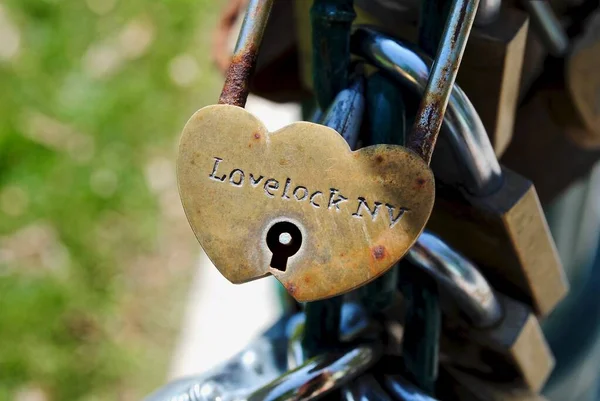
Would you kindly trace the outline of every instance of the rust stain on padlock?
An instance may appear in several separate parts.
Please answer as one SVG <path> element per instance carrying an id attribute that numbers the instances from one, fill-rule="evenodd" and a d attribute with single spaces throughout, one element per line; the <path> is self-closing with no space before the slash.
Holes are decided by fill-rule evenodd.
<path id="1" fill-rule="evenodd" d="M 380 245 L 379 245 L 372 248 L 372 253 L 373 257 L 377 260 L 381 260 L 384 259 L 386 255 L 386 251 L 384 246 Z"/>
<path id="2" fill-rule="evenodd" d="M 257 47 L 252 43 L 248 43 L 245 48 L 235 54 L 232 58 L 230 66 L 227 72 L 225 83 L 219 99 L 219 104 L 229 104 L 241 107 L 245 105 L 249 92 L 249 82 L 258 53 Z"/>
<path id="3" fill-rule="evenodd" d="M 413 152 L 400 146 L 378 145 L 352 152 L 340 134 L 325 126 L 304 122 L 296 123 L 270 134 L 262 123 L 244 109 L 228 105 L 207 106 L 195 114 L 184 129 L 177 166 L 179 188 L 184 209 L 195 234 L 208 256 L 223 275 L 233 283 L 242 283 L 273 274 L 294 298 L 302 302 L 331 297 L 349 291 L 374 279 L 386 271 L 407 252 L 423 230 L 433 207 L 435 188 L 433 174 L 420 157 Z"/>
<path id="4" fill-rule="evenodd" d="M 249 92 L 249 83 L 251 75 L 255 67 L 258 56 L 258 52 L 267 24 L 274 0 L 266 0 L 264 1 L 251 1 L 248 6 L 244 20 L 240 29 L 238 40 L 226 77 L 226 81 L 219 100 L 219 104 L 227 104 L 242 107 L 245 105 Z"/>

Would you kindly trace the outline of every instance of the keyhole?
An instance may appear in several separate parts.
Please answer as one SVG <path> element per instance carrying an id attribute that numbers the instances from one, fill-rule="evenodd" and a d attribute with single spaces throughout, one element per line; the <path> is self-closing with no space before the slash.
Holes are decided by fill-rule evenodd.
<path id="1" fill-rule="evenodd" d="M 288 222 L 278 222 L 271 227 L 267 233 L 266 242 L 269 249 L 273 255 L 270 264 L 272 268 L 282 271 L 286 270 L 288 258 L 297 253 L 301 246 L 302 242 L 302 235 L 300 229 L 292 223 Z"/>

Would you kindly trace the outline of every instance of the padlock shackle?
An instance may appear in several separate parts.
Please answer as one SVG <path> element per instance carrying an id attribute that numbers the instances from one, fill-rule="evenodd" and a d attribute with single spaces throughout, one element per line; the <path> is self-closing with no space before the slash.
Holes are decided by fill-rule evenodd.
<path id="1" fill-rule="evenodd" d="M 468 317 L 469 321 L 474 327 L 482 329 L 491 327 L 497 324 L 503 317 L 503 310 L 490 285 L 473 263 L 457 252 L 432 233 L 424 231 L 415 244 L 408 252 L 407 259 L 415 266 L 427 272 L 451 295 L 463 313 Z"/>
<path id="2" fill-rule="evenodd" d="M 417 114 L 413 128 L 408 134 L 407 141 L 407 147 L 417 153 L 429 165 L 444 117 L 445 112 L 452 90 L 476 14 L 479 0 L 454 0 L 447 18 L 437 52 Z"/>
<path id="3" fill-rule="evenodd" d="M 381 346 L 374 344 L 362 344 L 342 353 L 336 352 L 320 354 L 308 360 L 302 365 L 286 373 L 244 399 L 248 401 L 283 401 L 292 399 L 301 400 L 310 400 L 327 394 L 356 379 L 380 359 L 382 352 Z"/>
<path id="4" fill-rule="evenodd" d="M 569 49 L 569 38 L 567 33 L 561 22 L 553 10 L 551 4 L 546 0 L 525 0 L 521 2 L 530 15 L 530 22 L 539 39 L 544 45 L 550 54 L 555 57 L 564 57 Z"/>
<path id="5" fill-rule="evenodd" d="M 445 135 L 454 151 L 457 160 L 465 177 L 464 184 L 468 192 L 476 196 L 484 196 L 495 192 L 502 185 L 502 171 L 486 131 L 480 118 L 474 107 L 465 94 L 458 85 L 454 85 L 449 100 L 442 127 Z M 364 26 L 355 28 L 352 37 L 352 51 L 374 65 L 378 67 L 406 88 L 418 96 L 423 96 L 427 82 L 432 61 L 417 50 L 399 40 L 381 33 L 372 28 Z"/>
<path id="6" fill-rule="evenodd" d="M 366 105 L 365 92 L 365 78 L 361 75 L 356 75 L 350 82 L 349 87 L 339 92 L 320 120 L 320 123 L 334 129 L 342 135 L 352 150 L 355 150 L 358 142 L 361 126 Z"/>
<path id="7" fill-rule="evenodd" d="M 264 34 L 274 1 L 275 0 L 249 0 L 248 6 L 240 31 L 230 65 L 227 72 L 224 86 L 219 100 L 219 104 L 226 104 L 244 107 L 246 103 L 249 92 L 249 81 L 255 67 L 258 53 Z"/>

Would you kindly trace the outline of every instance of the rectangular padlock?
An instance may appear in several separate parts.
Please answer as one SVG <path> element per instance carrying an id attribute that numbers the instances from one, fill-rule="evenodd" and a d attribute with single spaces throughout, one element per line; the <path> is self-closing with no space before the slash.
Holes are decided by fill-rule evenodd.
<path id="1" fill-rule="evenodd" d="M 477 369 L 491 377 L 501 378 L 505 381 L 516 382 L 522 387 L 534 391 L 539 391 L 551 372 L 554 365 L 554 360 L 536 317 L 527 306 L 495 292 L 490 286 L 474 264 L 433 234 L 425 231 L 409 252 L 406 259 L 413 267 L 423 270 L 432 276 L 439 284 L 440 294 L 445 298 L 441 303 L 446 318 L 441 347 L 441 351 L 448 363 L 465 368 Z"/>
<path id="2" fill-rule="evenodd" d="M 502 180 L 501 187 L 490 195 L 478 197 L 448 188 L 439 191 L 435 209 L 428 226 L 433 231 L 446 239 L 448 243 L 477 263 L 498 290 L 508 293 L 532 306 L 536 313 L 542 316 L 547 315 L 567 293 L 568 286 L 560 260 L 533 183 L 508 169 L 502 168 Z"/>
<path id="3" fill-rule="evenodd" d="M 537 314 L 544 316 L 551 312 L 568 291 L 568 286 L 561 262 L 533 183 L 508 169 L 501 167 L 489 148 L 489 144 L 477 114 L 473 109 L 468 114 L 470 130 L 462 130 L 461 135 L 471 137 L 466 142 L 478 144 L 469 148 L 457 147 L 460 143 L 450 140 L 438 150 L 439 159 L 432 164 L 439 178 L 436 206 L 428 227 L 448 241 L 448 243 L 478 265 L 497 290 L 504 292 L 530 305 Z M 444 176 L 452 162 L 462 165 L 463 184 L 445 180 Z M 473 175 L 477 180 L 470 179 Z"/>
<path id="4" fill-rule="evenodd" d="M 515 118 L 517 110 L 522 68 L 528 31 L 528 19 L 525 13 L 516 9 L 504 8 L 492 22 L 476 29 L 465 52 L 463 65 L 457 79 L 459 85 L 465 92 L 479 114 L 488 134 L 496 155 L 502 155 L 512 140 Z"/>

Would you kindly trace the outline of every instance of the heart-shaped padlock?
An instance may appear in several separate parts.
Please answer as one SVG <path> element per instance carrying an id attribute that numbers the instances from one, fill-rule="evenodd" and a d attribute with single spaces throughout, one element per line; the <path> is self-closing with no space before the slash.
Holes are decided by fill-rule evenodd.
<path id="1" fill-rule="evenodd" d="M 434 195 L 434 179 L 430 170 L 421 158 L 411 151 L 399 146 L 384 145 L 368 147 L 352 152 L 342 136 L 331 128 L 307 122 L 298 122 L 270 134 L 261 122 L 243 108 L 229 105 L 214 105 L 203 108 L 194 115 L 184 129 L 177 168 L 180 192 L 186 215 L 200 243 L 211 260 L 221 273 L 233 283 L 243 283 L 273 273 L 299 302 L 343 293 L 367 282 L 383 273 L 406 253 L 420 235 L 432 211 Z"/>
<path id="2" fill-rule="evenodd" d="M 177 167 L 180 194 L 187 217 L 196 236 L 208 256 L 221 273 L 233 283 L 241 283 L 273 274 L 297 301 L 312 301 L 338 295 L 365 284 L 387 271 L 407 252 L 424 229 L 433 208 L 435 187 L 433 174 L 428 165 L 472 22 L 474 11 L 463 18 L 454 12 L 447 23 L 441 48 L 452 48 L 452 52 L 438 53 L 438 62 L 434 65 L 409 143 L 409 148 L 392 145 L 378 145 L 352 151 L 341 135 L 333 129 L 315 123 L 299 122 L 270 133 L 261 122 L 243 108 L 248 94 L 248 83 L 273 0 L 251 0 L 249 4 L 219 105 L 208 106 L 198 111 L 186 125 L 181 139 Z"/>

